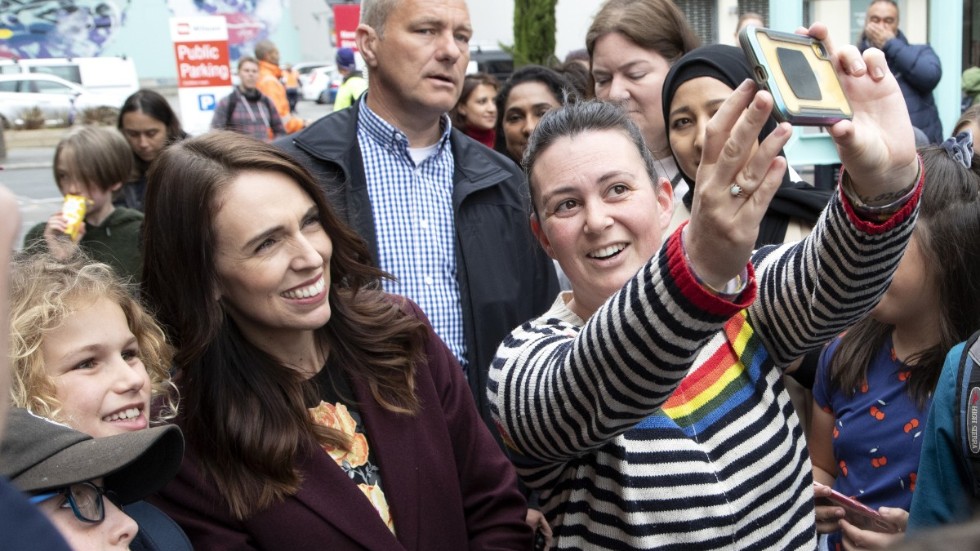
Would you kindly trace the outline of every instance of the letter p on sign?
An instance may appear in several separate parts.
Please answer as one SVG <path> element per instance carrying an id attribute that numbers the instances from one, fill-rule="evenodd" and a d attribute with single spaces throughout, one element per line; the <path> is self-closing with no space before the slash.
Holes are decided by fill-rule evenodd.
<path id="1" fill-rule="evenodd" d="M 213 111 L 216 106 L 216 102 L 214 94 L 200 94 L 198 97 L 198 103 L 200 111 Z"/>

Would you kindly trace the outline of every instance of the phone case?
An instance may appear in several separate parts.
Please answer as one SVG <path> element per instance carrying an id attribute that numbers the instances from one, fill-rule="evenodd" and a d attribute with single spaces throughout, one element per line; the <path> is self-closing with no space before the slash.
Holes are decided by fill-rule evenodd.
<path id="1" fill-rule="evenodd" d="M 771 93 L 774 99 L 773 114 L 777 120 L 797 125 L 826 126 L 852 117 L 852 111 L 827 52 L 822 43 L 809 37 L 750 26 L 742 30 L 739 35 L 740 44 L 752 68 L 757 85 Z"/>
<path id="2" fill-rule="evenodd" d="M 844 508 L 845 512 L 845 520 L 860 529 L 886 533 L 893 533 L 896 531 L 894 526 L 884 520 L 879 513 L 854 499 L 848 497 L 833 489 L 830 498 L 824 498 L 832 504 Z"/>

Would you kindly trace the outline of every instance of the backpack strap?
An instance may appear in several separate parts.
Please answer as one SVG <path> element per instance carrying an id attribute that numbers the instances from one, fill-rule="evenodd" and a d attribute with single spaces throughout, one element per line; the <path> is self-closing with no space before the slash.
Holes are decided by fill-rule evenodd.
<path id="1" fill-rule="evenodd" d="M 224 129 L 230 130 L 234 130 L 232 123 L 234 112 L 237 106 L 238 98 L 238 92 L 237 88 L 232 91 L 230 97 L 228 107 L 226 115 L 226 119 Z"/>
<path id="2" fill-rule="evenodd" d="M 980 497 L 980 330 L 967 339 L 961 358 L 957 377 L 958 409 L 956 419 L 956 432 L 959 437 L 963 455 L 966 459 L 970 469 L 972 494 L 976 497 Z"/>

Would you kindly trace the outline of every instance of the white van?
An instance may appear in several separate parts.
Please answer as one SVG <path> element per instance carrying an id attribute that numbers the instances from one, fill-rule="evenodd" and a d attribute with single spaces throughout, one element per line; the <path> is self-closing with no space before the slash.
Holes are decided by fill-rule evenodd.
<path id="1" fill-rule="evenodd" d="M 139 82 L 135 66 L 131 59 L 124 57 L 96 57 L 94 58 L 47 58 L 12 60 L 0 58 L 0 74 L 33 73 L 43 73 L 52 74 L 68 81 L 73 82 L 92 92 L 126 97 L 139 89 Z"/>

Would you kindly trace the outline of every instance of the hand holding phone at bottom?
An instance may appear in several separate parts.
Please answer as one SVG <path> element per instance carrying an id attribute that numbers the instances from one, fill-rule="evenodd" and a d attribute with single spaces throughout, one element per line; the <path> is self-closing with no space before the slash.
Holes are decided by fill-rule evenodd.
<path id="1" fill-rule="evenodd" d="M 899 528 L 883 517 L 880 513 L 861 503 L 856 499 L 847 496 L 818 482 L 814 482 L 814 493 L 817 512 L 818 529 L 822 532 L 837 531 L 829 528 L 829 524 L 836 520 L 845 520 L 854 527 L 864 530 L 886 533 L 896 532 Z M 840 516 L 840 510 L 843 510 L 843 517 Z M 823 520 L 825 526 L 820 526 Z"/>
<path id="2" fill-rule="evenodd" d="M 839 531 L 840 527 L 839 520 L 843 518 L 845 511 L 843 508 L 835 505 L 828 499 L 832 494 L 833 490 L 828 486 L 815 481 L 813 485 L 815 504 L 816 525 L 818 534 L 827 534 Z"/>
<path id="3" fill-rule="evenodd" d="M 878 511 L 884 521 L 895 528 L 895 532 L 881 532 L 869 530 L 863 530 L 851 524 L 845 520 L 840 521 L 844 549 L 848 551 L 874 549 L 885 549 L 904 539 L 909 513 L 901 508 L 880 507 Z"/>

